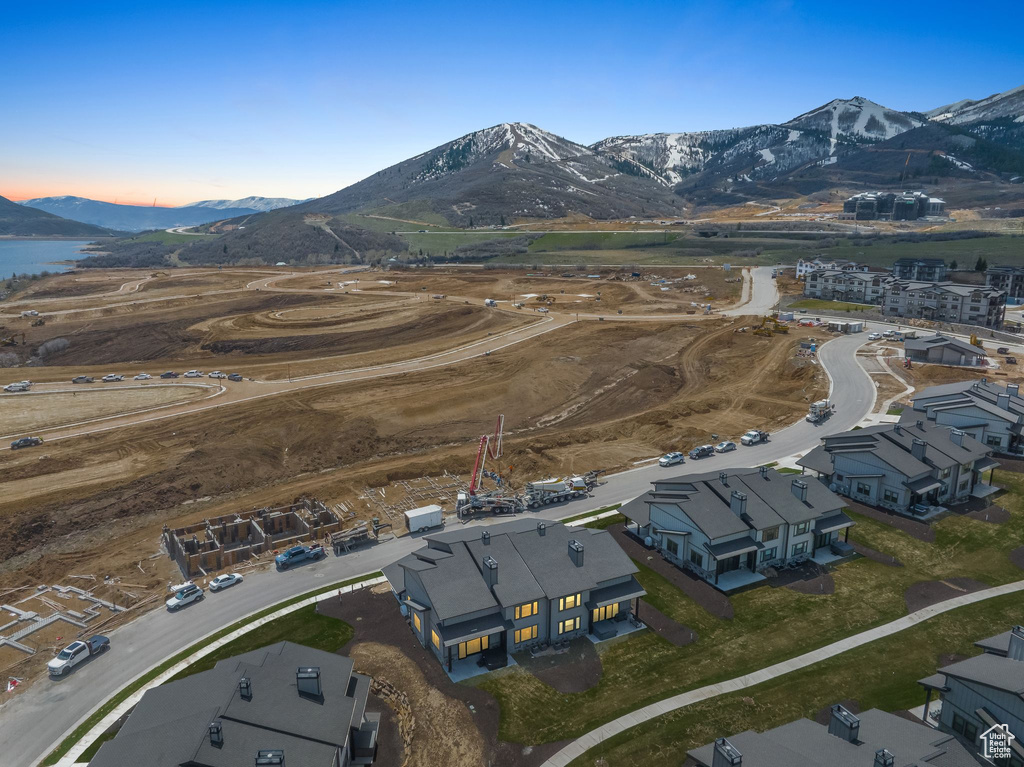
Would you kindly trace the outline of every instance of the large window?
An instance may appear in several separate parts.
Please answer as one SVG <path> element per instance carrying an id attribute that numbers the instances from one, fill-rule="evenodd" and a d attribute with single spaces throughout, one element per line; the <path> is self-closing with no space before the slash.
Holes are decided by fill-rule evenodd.
<path id="1" fill-rule="evenodd" d="M 801 542 L 793 545 L 792 550 L 792 556 L 795 556 L 806 553 L 807 549 L 807 542 Z"/>
<path id="2" fill-rule="evenodd" d="M 773 541 L 777 539 L 779 535 L 779 526 L 774 527 L 765 529 L 762 534 L 762 542 L 768 542 Z"/>
<path id="3" fill-rule="evenodd" d="M 613 603 L 613 604 L 597 608 L 592 611 L 593 615 L 593 621 L 596 622 L 603 620 L 610 619 L 616 616 L 619 612 L 619 603 Z"/>
<path id="4" fill-rule="evenodd" d="M 459 657 L 461 660 L 469 655 L 475 654 L 487 649 L 489 645 L 489 637 L 485 635 L 486 636 L 460 643 L 458 647 Z"/>
<path id="5" fill-rule="evenodd" d="M 538 627 L 536 624 L 514 631 L 514 640 L 516 644 L 536 639 L 538 635 Z"/>
<path id="6" fill-rule="evenodd" d="M 675 556 L 678 556 L 679 548 L 678 542 L 670 537 L 666 542 L 666 547 L 669 553 Z"/>
<path id="7" fill-rule="evenodd" d="M 575 617 L 575 618 L 559 622 L 559 635 L 580 629 L 580 616 Z"/>
<path id="8" fill-rule="evenodd" d="M 538 612 L 538 601 L 533 601 L 532 603 L 528 603 L 521 605 L 515 607 L 515 619 L 518 620 L 522 618 L 527 618 L 536 615 Z"/>
<path id="9" fill-rule="evenodd" d="M 769 561 L 775 559 L 777 555 L 777 547 L 761 550 L 760 558 L 761 562 Z"/>
<path id="10" fill-rule="evenodd" d="M 999 435 L 986 435 L 986 444 L 989 446 L 1001 446 L 1002 440 Z"/>
<path id="11" fill-rule="evenodd" d="M 703 555 L 699 552 L 691 549 L 690 556 L 690 561 L 699 567 L 703 567 Z"/>
<path id="12" fill-rule="evenodd" d="M 422 630 L 422 625 L 420 616 L 418 612 L 413 612 L 413 621 L 415 628 L 418 632 Z"/>
<path id="13" fill-rule="evenodd" d="M 432 642 L 436 649 L 440 649 L 441 645 L 440 644 L 440 638 L 436 630 L 432 629 L 431 634 Z"/>
<path id="14" fill-rule="evenodd" d="M 953 719 L 952 726 L 955 731 L 963 736 L 972 743 L 976 742 L 977 738 L 977 726 L 971 722 L 966 720 L 958 714 L 954 714 Z"/>
<path id="15" fill-rule="evenodd" d="M 899 495 L 896 491 L 889 489 L 885 489 L 883 493 L 883 497 L 885 501 L 893 503 L 899 503 Z"/>
<path id="16" fill-rule="evenodd" d="M 794 535 L 802 535 L 807 533 L 809 529 L 809 522 L 799 523 L 795 528 Z"/>
<path id="17" fill-rule="evenodd" d="M 559 610 L 562 611 L 575 608 L 579 606 L 581 602 L 581 594 L 577 593 L 577 594 L 560 598 L 559 603 Z"/>
<path id="18" fill-rule="evenodd" d="M 868 483 L 862 482 L 857 482 L 856 490 L 858 494 L 865 495 L 870 495 L 871 491 L 871 487 Z"/>

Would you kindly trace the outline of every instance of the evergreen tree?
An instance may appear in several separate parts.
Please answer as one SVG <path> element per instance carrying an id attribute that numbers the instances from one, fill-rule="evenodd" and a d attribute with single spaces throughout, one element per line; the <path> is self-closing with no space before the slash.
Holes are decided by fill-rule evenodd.
<path id="1" fill-rule="evenodd" d="M 949 267 L 950 271 L 955 271 L 957 268 L 957 262 L 955 259 L 950 262 Z"/>

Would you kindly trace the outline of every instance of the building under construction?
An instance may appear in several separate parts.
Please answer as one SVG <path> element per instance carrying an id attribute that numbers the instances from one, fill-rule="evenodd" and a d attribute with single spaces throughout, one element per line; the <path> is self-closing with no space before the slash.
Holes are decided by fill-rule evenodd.
<path id="1" fill-rule="evenodd" d="M 342 518 L 317 499 L 304 498 L 290 505 L 239 512 L 205 520 L 199 523 L 175 529 L 164 527 L 163 541 L 169 555 L 179 567 L 186 579 L 233 567 L 263 553 L 305 542 L 323 539 L 342 530 Z"/>
<path id="2" fill-rule="evenodd" d="M 922 192 L 864 192 L 848 198 L 844 203 L 841 219 L 864 221 L 910 221 L 927 218 L 946 217 L 944 200 L 930 196 Z"/>

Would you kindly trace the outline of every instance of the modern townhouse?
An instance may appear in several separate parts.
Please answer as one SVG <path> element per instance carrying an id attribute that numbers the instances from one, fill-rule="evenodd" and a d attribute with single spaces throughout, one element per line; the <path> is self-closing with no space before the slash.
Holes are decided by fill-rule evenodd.
<path id="1" fill-rule="evenodd" d="M 986 651 L 981 654 L 941 668 L 937 673 L 919 681 L 926 691 L 925 710 L 932 711 L 931 700 L 936 692 L 941 703 L 937 715 L 937 729 L 952 734 L 980 755 L 984 755 L 986 742 L 993 734 L 1002 735 L 1008 730 L 1010 737 L 1003 739 L 1009 746 L 1010 758 L 994 762 L 1017 767 L 1024 765 L 1024 627 L 1016 626 L 1010 631 L 976 643 Z"/>
<path id="2" fill-rule="evenodd" d="M 929 281 L 892 280 L 886 286 L 882 307 L 883 315 L 905 318 L 918 318 L 936 321 L 982 326 L 997 329 L 1002 327 L 1005 316 L 1006 295 L 1004 291 L 985 286 Z"/>
<path id="3" fill-rule="evenodd" d="M 831 706 L 829 723 L 825 725 L 806 719 L 799 719 L 760 733 L 749 730 L 724 738 L 690 751 L 688 755 L 698 767 L 900 767 L 915 765 L 931 767 L 978 767 L 978 763 L 955 737 L 893 714 L 873 708 L 856 716 L 840 704 Z"/>
<path id="4" fill-rule="evenodd" d="M 983 473 L 999 466 L 990 456 L 990 449 L 962 431 L 929 425 L 922 419 L 912 423 L 886 424 L 849 431 L 825 437 L 823 443 L 797 461 L 798 465 L 814 472 L 826 484 L 840 494 L 867 505 L 882 507 L 904 514 L 923 516 L 938 512 L 945 505 L 961 503 L 972 497 L 984 497 L 996 489 L 982 482 Z"/>
<path id="5" fill-rule="evenodd" d="M 1024 299 L 1024 266 L 997 265 L 986 269 L 986 285 L 995 289 L 1005 291 L 1009 297 L 1018 300 Z"/>
<path id="6" fill-rule="evenodd" d="M 813 271 L 830 270 L 845 272 L 868 272 L 869 266 L 845 259 L 837 258 L 830 259 L 818 256 L 812 259 L 798 258 L 796 266 L 796 276 L 798 280 Z"/>
<path id="7" fill-rule="evenodd" d="M 486 663 L 489 668 L 505 666 L 510 653 L 590 635 L 600 640 L 629 630 L 633 603 L 646 593 L 635 578 L 636 567 L 608 531 L 566 527 L 562 524 L 523 519 L 425 536 L 426 546 L 383 569 L 418 641 L 452 673 L 457 665 Z"/>
<path id="8" fill-rule="evenodd" d="M 930 387 L 922 390 L 912 398 L 912 408 L 905 409 L 901 416 L 901 423 L 915 422 L 922 417 L 938 426 L 960 430 L 997 453 L 1019 455 L 1023 449 L 1021 434 L 1024 423 L 1024 397 L 1020 397 L 1018 384 L 999 385 L 984 378 Z"/>
<path id="9" fill-rule="evenodd" d="M 906 339 L 904 343 L 905 356 L 912 362 L 972 367 L 987 364 L 985 350 L 960 339 L 937 334 L 933 336 Z"/>
<path id="10" fill-rule="evenodd" d="M 668 560 L 726 591 L 764 579 L 763 570 L 812 558 L 830 562 L 850 551 L 844 540 L 853 521 L 842 512 L 844 501 L 820 483 L 786 476 L 766 467 L 733 469 L 654 481 L 652 490 L 619 508 L 628 521 L 627 527 L 642 540 L 648 540 Z"/>
<path id="11" fill-rule="evenodd" d="M 894 280 L 889 274 L 828 269 L 809 272 L 806 276 L 803 293 L 807 297 L 819 298 L 829 300 L 842 300 L 870 304 L 881 304 L 888 284 Z"/>
<path id="12" fill-rule="evenodd" d="M 947 275 L 947 267 L 945 261 L 939 258 L 899 258 L 893 264 L 892 273 L 897 279 L 930 282 L 940 282 L 945 280 Z"/>

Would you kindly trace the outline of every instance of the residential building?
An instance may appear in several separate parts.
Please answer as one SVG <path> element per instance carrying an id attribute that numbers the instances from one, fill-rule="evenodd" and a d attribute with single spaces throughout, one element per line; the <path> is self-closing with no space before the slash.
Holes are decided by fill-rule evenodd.
<path id="1" fill-rule="evenodd" d="M 994 289 L 1004 291 L 1008 297 L 1019 301 L 1024 300 L 1024 266 L 1017 266 L 1002 265 L 989 267 L 986 271 L 986 285 Z"/>
<path id="2" fill-rule="evenodd" d="M 648 539 L 663 557 L 726 591 L 764 578 L 758 573 L 767 568 L 815 557 L 831 560 L 837 558 L 832 550 L 842 533 L 844 540 L 853 521 L 842 512 L 844 501 L 820 483 L 783 475 L 772 469 L 764 467 L 724 470 L 655 481 L 652 490 L 619 508 L 641 540 Z"/>
<path id="3" fill-rule="evenodd" d="M 873 708 L 856 716 L 840 704 L 831 706 L 829 724 L 823 725 L 803 718 L 760 733 L 749 730 L 724 738 L 690 751 L 687 755 L 700 767 L 873 767 L 903 767 L 907 765 L 925 765 L 929 767 L 978 767 L 978 763 L 955 737 L 893 714 Z"/>
<path id="4" fill-rule="evenodd" d="M 289 765 L 308 767 L 343 767 L 372 764 L 376 754 L 379 715 L 365 712 L 371 678 L 353 672 L 352 659 L 284 641 L 218 662 L 213 669 L 147 690 L 113 739 L 105 743 L 89 763 L 92 767 L 123 767 L 134 764 L 149 767 L 223 767 L 258 764 L 254 759 L 259 751 L 281 752 Z"/>
<path id="5" fill-rule="evenodd" d="M 458 661 L 483 662 L 495 667 L 507 665 L 507 654 L 591 634 L 597 637 L 614 635 L 635 609 L 631 604 L 646 593 L 633 575 L 638 570 L 609 532 L 521 518 L 509 522 L 425 536 L 426 547 L 395 562 L 383 571 L 403 609 L 407 610 L 414 635 L 451 672 Z"/>
<path id="6" fill-rule="evenodd" d="M 1020 454 L 1024 448 L 1021 437 L 1022 426 L 1024 422 L 1024 397 L 1020 396 L 1018 384 L 999 385 L 984 378 L 929 387 L 918 392 L 912 399 L 912 408 L 905 409 L 901 416 L 901 423 L 915 421 L 923 417 L 938 426 L 961 430 L 995 452 L 1005 454 Z"/>
<path id="7" fill-rule="evenodd" d="M 963 432 L 927 424 L 923 419 L 912 423 L 884 424 L 826 436 L 822 443 L 797 461 L 798 465 L 817 473 L 818 477 L 837 492 L 856 501 L 906 514 L 926 514 L 932 506 L 962 503 L 973 496 L 982 497 L 995 489 L 982 483 L 982 474 L 999 465 L 990 457 L 990 449 Z"/>
<path id="8" fill-rule="evenodd" d="M 1007 728 L 1013 737 L 1009 739 L 1010 759 L 1001 763 L 1017 767 L 1024 765 L 1024 626 L 1015 626 L 1010 631 L 977 643 L 986 652 L 941 668 L 936 674 L 918 681 L 926 690 L 925 710 L 929 710 L 933 693 L 937 693 L 942 703 L 938 713 L 937 728 L 943 732 L 952 734 L 976 751 L 983 753 L 986 733 L 993 728 Z"/>
<path id="9" fill-rule="evenodd" d="M 882 309 L 884 315 L 982 326 L 997 329 L 1002 327 L 1005 315 L 1006 293 L 991 287 L 943 282 L 929 282 L 898 280 L 887 283 Z"/>
<path id="10" fill-rule="evenodd" d="M 840 258 L 826 258 L 821 255 L 811 259 L 798 258 L 796 266 L 796 276 L 798 280 L 811 272 L 825 270 L 847 272 L 866 272 L 870 269 L 867 265 Z"/>
<path id="11" fill-rule="evenodd" d="M 939 258 L 899 258 L 893 264 L 892 273 L 897 279 L 927 282 L 940 282 L 945 280 L 947 275 L 947 266 L 944 260 Z"/>
<path id="12" fill-rule="evenodd" d="M 972 367 L 986 364 L 986 354 L 984 349 L 957 338 L 935 334 L 937 335 L 918 338 L 909 338 L 904 341 L 904 348 L 906 357 L 913 362 Z"/>
<path id="13" fill-rule="evenodd" d="M 946 216 L 945 201 L 939 198 L 932 197 L 920 191 L 884 192 L 875 191 L 856 194 L 846 200 L 840 218 L 847 220 L 879 220 L 886 221 L 915 220 L 925 218 L 938 218 Z"/>
<path id="14" fill-rule="evenodd" d="M 832 269 L 811 271 L 806 275 L 803 294 L 808 297 L 830 300 L 841 300 L 869 304 L 881 304 L 888 284 L 893 280 L 888 274 L 863 272 L 849 272 Z"/>

